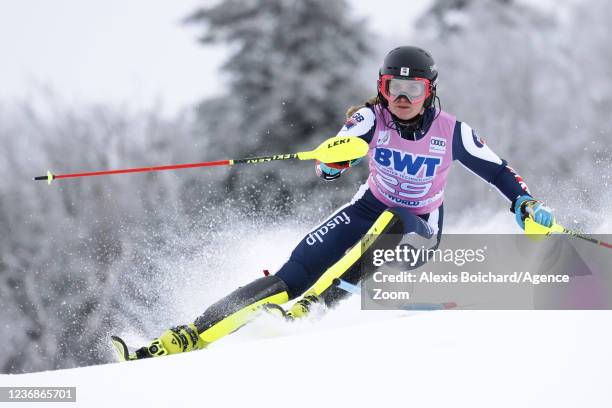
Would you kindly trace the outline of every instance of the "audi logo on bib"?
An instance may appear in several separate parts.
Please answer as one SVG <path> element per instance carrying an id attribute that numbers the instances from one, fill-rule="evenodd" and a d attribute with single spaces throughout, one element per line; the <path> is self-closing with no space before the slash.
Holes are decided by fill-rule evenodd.
<path id="1" fill-rule="evenodd" d="M 434 153 L 444 154 L 446 151 L 446 140 L 443 138 L 437 137 L 433 137 L 432 135 L 430 142 L 429 148 L 429 152 Z"/>

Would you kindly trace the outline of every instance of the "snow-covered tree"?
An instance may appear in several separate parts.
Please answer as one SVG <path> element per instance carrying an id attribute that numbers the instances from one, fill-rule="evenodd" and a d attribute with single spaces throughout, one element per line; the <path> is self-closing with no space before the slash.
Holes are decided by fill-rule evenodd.
<path id="1" fill-rule="evenodd" d="M 229 0 L 212 7 L 200 9 L 191 15 L 187 21 L 202 25 L 205 31 L 200 40 L 205 44 L 227 44 L 232 53 L 223 66 L 224 80 L 220 85 L 220 97 L 202 102 L 200 106 L 201 122 L 209 138 L 210 154 L 231 157 L 241 157 L 309 150 L 325 139 L 335 135 L 344 122 L 344 113 L 349 105 L 358 103 L 371 91 L 357 80 L 360 64 L 368 57 L 367 32 L 364 22 L 352 19 L 347 2 L 343 0 Z M 224 180 L 224 187 L 238 199 L 253 209 L 284 206 L 295 194 L 299 195 L 323 185 L 316 178 L 310 164 L 282 164 L 236 169 Z"/>
<path id="2" fill-rule="evenodd" d="M 54 182 L 49 188 L 45 183 L 31 181 L 32 176 L 43 174 L 47 167 L 59 173 L 169 162 L 168 140 L 181 141 L 181 134 L 189 133 L 178 123 L 160 120 L 157 113 L 133 114 L 103 107 L 83 107 L 76 111 L 62 108 L 55 104 L 52 113 L 42 116 L 28 103 L 19 109 L 0 109 L 0 170 L 6 173 L 8 182 L 0 184 L 0 308 L 2 312 L 0 330 L 5 345 L 0 351 L 0 371 L 14 373 L 77 366 L 107 361 L 106 338 L 112 328 L 122 327 L 123 321 L 140 330 L 156 323 L 155 318 L 141 319 L 151 309 L 162 305 L 159 294 L 167 290 L 157 279 L 167 272 L 161 268 L 160 261 L 173 247 L 173 230 L 180 230 L 185 238 L 188 220 L 174 210 L 178 197 L 178 186 L 171 173 L 118 177 L 105 177 Z"/>
<path id="3" fill-rule="evenodd" d="M 431 50 L 440 68 L 439 93 L 443 107 L 469 123 L 489 142 L 493 149 L 520 171 L 536 196 L 547 199 L 562 218 L 576 217 L 577 209 L 567 205 L 567 197 L 575 194 L 586 202 L 592 203 L 591 211 L 599 208 L 600 182 L 609 184 L 609 180 L 601 179 L 596 175 L 610 173 L 602 157 L 610 156 L 611 128 L 601 117 L 605 110 L 610 111 L 612 88 L 609 78 L 612 67 L 611 49 L 606 40 L 611 9 L 609 2 L 596 0 L 585 2 L 559 2 L 547 10 L 521 2 L 501 0 L 489 2 L 463 1 L 436 1 L 417 29 L 419 45 Z M 447 203 L 461 202 L 468 197 L 479 196 L 492 188 L 476 182 L 454 188 L 460 184 L 451 182 L 447 191 Z M 590 217 L 586 213 L 579 218 L 586 222 Z"/>

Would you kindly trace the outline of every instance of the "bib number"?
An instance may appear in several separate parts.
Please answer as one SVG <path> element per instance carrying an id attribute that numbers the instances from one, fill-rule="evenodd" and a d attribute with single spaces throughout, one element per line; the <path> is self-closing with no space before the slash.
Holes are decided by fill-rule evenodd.
<path id="1" fill-rule="evenodd" d="M 430 182 L 423 184 L 419 184 L 408 182 L 404 182 L 400 183 L 398 179 L 389 175 L 378 173 L 375 178 L 381 186 L 390 193 L 399 195 L 406 198 L 420 198 L 426 195 L 431 190 L 432 183 Z"/>

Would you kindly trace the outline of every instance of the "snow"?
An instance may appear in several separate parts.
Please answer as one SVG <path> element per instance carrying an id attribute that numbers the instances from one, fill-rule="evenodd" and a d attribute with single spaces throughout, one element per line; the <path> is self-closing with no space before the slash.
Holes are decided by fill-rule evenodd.
<path id="1" fill-rule="evenodd" d="M 251 338 L 244 342 L 222 342 L 207 350 L 149 360 L 29 374 L 0 376 L 2 386 L 76 386 L 78 407 L 107 407 L 111 404 L 146 406 L 289 406 L 293 407 L 334 406 L 385 406 L 554 407 L 608 407 L 612 401 L 608 389 L 608 368 L 612 362 L 612 333 L 609 329 L 610 312 L 543 312 L 457 311 L 412 313 L 386 312 L 355 312 L 355 301 L 337 311 L 333 324 L 323 319 L 321 323 L 275 324 L 267 316 L 261 320 L 280 331 L 253 337 L 253 332 L 267 325 L 256 322 L 234 336 Z M 360 315 L 360 322 L 335 324 L 339 314 Z"/>
<path id="2" fill-rule="evenodd" d="M 77 403 L 55 404 L 75 407 L 107 407 L 113 404 L 147 406 L 288 406 L 292 407 L 335 406 L 376 407 L 380 406 L 543 407 L 609 407 L 612 401 L 608 388 L 608 367 L 612 364 L 610 311 L 439 311 L 433 312 L 361 311 L 358 297 L 353 297 L 325 315 L 314 310 L 314 319 L 289 324 L 271 316 L 264 315 L 240 330 L 214 344 L 207 350 L 150 360 L 17 375 L 0 375 L 0 386 L 77 386 Z M 308 226 L 297 223 L 274 228 L 275 241 L 269 231 L 258 231 L 253 244 L 247 247 L 239 240 L 231 261 L 218 276 L 228 276 L 234 262 L 241 265 L 249 259 L 254 269 L 279 264 Z M 214 288 L 180 286 L 173 295 L 199 302 L 203 296 L 221 295 L 240 280 L 249 281 L 251 270 L 242 272 Z M 199 306 L 186 301 L 165 312 L 177 322 L 193 316 Z M 491 217 L 490 224 L 503 225 L 506 232 L 513 232 L 512 218 L 500 213 Z M 138 334 L 121 332 L 132 345 L 139 345 L 147 339 Z M 452 231 L 469 231 L 469 225 L 454 221 L 447 228 Z M 475 229 L 490 233 L 487 222 Z M 178 296 L 188 290 L 200 296 Z M 277 241 L 275 247 L 264 244 Z"/>
<path id="3" fill-rule="evenodd" d="M 361 311 L 355 297 L 321 319 L 290 324 L 265 316 L 204 351 L 126 364 L 112 364 L 17 375 L 0 375 L 0 386 L 77 386 L 77 403 L 68 406 L 222 406 L 337 406 L 610 407 L 612 399 L 608 390 L 611 336 L 609 311 L 453 311 L 422 313 Z M 262 268 L 274 272 L 286 259 L 294 245 L 316 222 L 297 220 L 272 227 L 243 219 L 206 219 L 225 227 L 200 253 L 189 252 L 208 240 L 184 230 L 180 219 L 169 219 L 180 233 L 158 252 L 147 252 L 144 243 L 122 231 L 125 255 L 100 282 L 79 258 L 46 256 L 73 251 L 71 245 L 55 246 L 64 232 L 62 224 L 73 216 L 59 195 L 33 186 L 7 187 L 3 196 L 14 198 L 7 220 L 15 217 L 13 238 L 5 248 L 25 242 L 34 246 L 32 263 L 52 266 L 50 276 L 27 274 L 12 266 L 12 286 L 0 286 L 0 300 L 6 301 L 14 289 L 25 287 L 26 300 L 3 310 L 3 350 L 7 367 L 14 355 L 49 365 L 61 346 L 72 350 L 65 337 L 56 340 L 57 326 L 70 335 L 78 307 L 94 291 L 104 292 L 103 305 L 119 303 L 125 310 L 102 307 L 82 325 L 74 342 L 88 355 L 94 342 L 107 339 L 107 309 L 126 324 L 112 328 L 134 345 L 140 345 L 170 325 L 191 321 L 204 307 L 241 284 L 260 276 Z M 478 26 L 457 41 L 461 48 L 440 42 L 435 53 L 447 67 L 462 66 L 461 70 L 446 70 L 444 104 L 493 137 L 492 146 L 509 157 L 554 208 L 563 225 L 595 233 L 609 233 L 612 196 L 608 187 L 610 131 L 594 107 L 607 106 L 603 97 L 609 87 L 606 58 L 594 59 L 588 56 L 607 43 L 605 19 L 576 17 L 568 29 L 534 31 L 538 21 L 510 11 L 525 30 L 506 31 L 496 18 L 488 21 L 502 29 L 488 31 Z M 182 162 L 206 143 L 200 134 L 177 143 L 175 125 L 152 130 L 130 115 L 98 119 L 86 113 L 76 122 L 89 131 L 71 139 L 73 119 L 45 127 L 25 116 L 32 129 L 3 119 L 6 157 L 27 159 L 14 170 L 15 180 L 31 177 L 31 166 L 61 160 L 63 168 L 98 167 L 95 163 L 154 162 L 179 157 Z M 125 224 L 135 227 L 130 214 L 144 214 L 148 204 L 160 206 L 158 219 L 165 219 L 164 204 L 179 202 L 179 187 L 190 187 L 181 174 L 161 179 L 139 205 L 129 179 L 105 180 L 108 196 L 102 200 L 84 190 L 65 188 L 65 200 L 78 203 L 83 214 L 71 228 L 83 239 L 96 232 L 101 213 L 117 214 L 109 225 Z M 517 233 L 517 228 L 505 202 L 467 193 L 466 184 L 480 183 L 469 174 L 448 189 L 446 233 Z M 148 71 L 161 82 L 160 101 L 208 96 L 202 84 L 183 89 L 190 72 L 206 78 L 215 77 L 211 55 L 189 58 L 190 67 L 168 69 L 186 59 L 157 49 L 140 52 L 140 60 L 165 56 L 167 61 Z M 86 80 L 89 64 L 62 71 L 47 64 L 38 64 L 81 87 L 90 82 L 90 97 L 130 99 L 130 105 L 155 99 L 146 76 L 121 86 L 107 87 L 103 84 L 133 75 L 134 67 L 125 66 L 109 71 L 105 81 Z M 532 53 L 538 56 L 540 85 L 532 103 L 520 103 L 521 88 L 504 88 L 517 73 L 517 64 Z M 581 79 L 562 75 L 573 60 L 590 60 L 594 82 L 574 105 L 584 109 L 560 117 Z M 410 38 L 411 25 L 384 24 L 371 15 L 374 26 L 380 34 L 397 33 L 391 40 Z M 27 214 L 45 214 L 44 230 L 48 239 L 32 241 Z M 164 278 L 146 284 L 160 288 L 164 298 L 144 284 L 141 272 L 155 266 Z M 42 307 L 57 296 L 49 283 L 57 280 L 67 285 L 59 307 Z M 164 41 L 160 46 L 172 45 L 174 52 L 200 52 L 186 31 L 187 41 L 177 49 L 178 41 Z M 20 265 L 19 252 L 3 251 L 9 265 Z M 171 137 L 175 144 L 171 153 L 156 147 Z M 147 261 L 131 267 L 132 256 L 143 251 Z M 606 4 L 602 2 L 585 17 L 604 15 Z M 142 293 L 125 291 L 128 274 Z M 550 161 L 535 160 L 531 152 L 548 151 Z M 137 123 L 109 136 L 105 125 L 123 129 L 122 123 Z M 499 54 L 500 39 L 520 39 L 512 42 Z M 522 35 L 540 39 L 525 49 Z M 155 195 L 157 188 L 169 196 L 163 205 Z M 67 157 L 78 157 L 89 152 L 82 162 L 66 163 Z M 542 108 L 539 117 L 530 121 L 533 105 Z M 589 46 L 564 49 L 565 41 Z M 124 12 L 115 25 L 124 26 L 129 19 Z M 487 100 L 487 109 L 476 109 L 474 102 Z M 496 107 L 507 113 L 499 117 L 488 114 Z M 475 76 L 483 86 L 466 88 Z M 85 285 L 69 276 L 79 270 Z M 325 88 L 308 82 L 311 93 Z M 79 36 L 77 43 L 91 45 L 86 36 Z M 61 98 L 80 97 L 74 89 Z M 493 60 L 497 69 L 482 71 Z M 393 19 L 414 18 L 400 12 Z M 459 213 L 469 198 L 469 211 Z M 44 145 L 51 153 L 33 150 Z M 122 37 L 115 29 L 110 40 Z M 479 17 L 487 22 L 486 7 Z M 280 104 L 269 115 L 279 115 Z M 132 39 L 147 33 L 144 27 Z M 97 51 L 117 50 L 96 46 Z M 35 58 L 47 55 L 30 51 Z M 508 98 L 520 102 L 507 105 Z M 141 306 L 137 294 L 146 299 Z"/>

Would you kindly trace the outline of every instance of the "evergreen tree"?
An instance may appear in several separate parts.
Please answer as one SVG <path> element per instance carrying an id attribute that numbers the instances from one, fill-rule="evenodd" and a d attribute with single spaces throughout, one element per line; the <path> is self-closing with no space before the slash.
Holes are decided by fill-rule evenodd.
<path id="1" fill-rule="evenodd" d="M 582 186 L 585 201 L 592 203 L 595 197 L 586 195 L 597 193 L 599 181 L 592 176 L 607 172 L 600 159 L 609 145 L 610 134 L 597 115 L 605 105 L 610 85 L 604 72 L 610 69 L 610 47 L 604 46 L 603 33 L 610 7 L 606 1 L 591 1 L 588 6 L 582 3 L 560 2 L 548 10 L 513 1 L 439 1 L 434 3 L 429 13 L 420 20 L 419 44 L 431 51 L 440 69 L 438 91 L 443 107 L 474 127 L 499 155 L 509 161 L 525 178 L 535 196 L 547 199 L 559 218 L 575 216 L 576 210 L 563 204 L 562 199 L 576 192 L 576 186 Z M 491 187 L 477 182 L 465 184 L 451 182 L 454 177 L 471 177 L 458 171 L 452 173 L 445 201 L 449 207 L 471 196 L 482 196 Z"/>
<path id="2" fill-rule="evenodd" d="M 350 20 L 346 0 L 229 0 L 212 7 L 198 10 L 186 20 L 191 23 L 203 25 L 205 32 L 201 39 L 204 44 L 227 43 L 233 51 L 223 66 L 226 81 L 221 96 L 201 103 L 199 111 L 202 125 L 207 131 L 210 149 L 216 156 L 239 157 L 290 152 L 313 148 L 326 138 L 335 135 L 344 122 L 344 113 L 347 107 L 364 99 L 368 92 L 356 81 L 359 65 L 369 54 L 363 21 Z M 294 193 L 309 191 L 322 185 L 315 177 L 311 164 L 282 164 L 233 169 L 222 184 L 232 197 L 248 205 L 248 210 L 283 207 L 292 200 Z M 303 173 L 307 167 L 308 177 Z"/>

